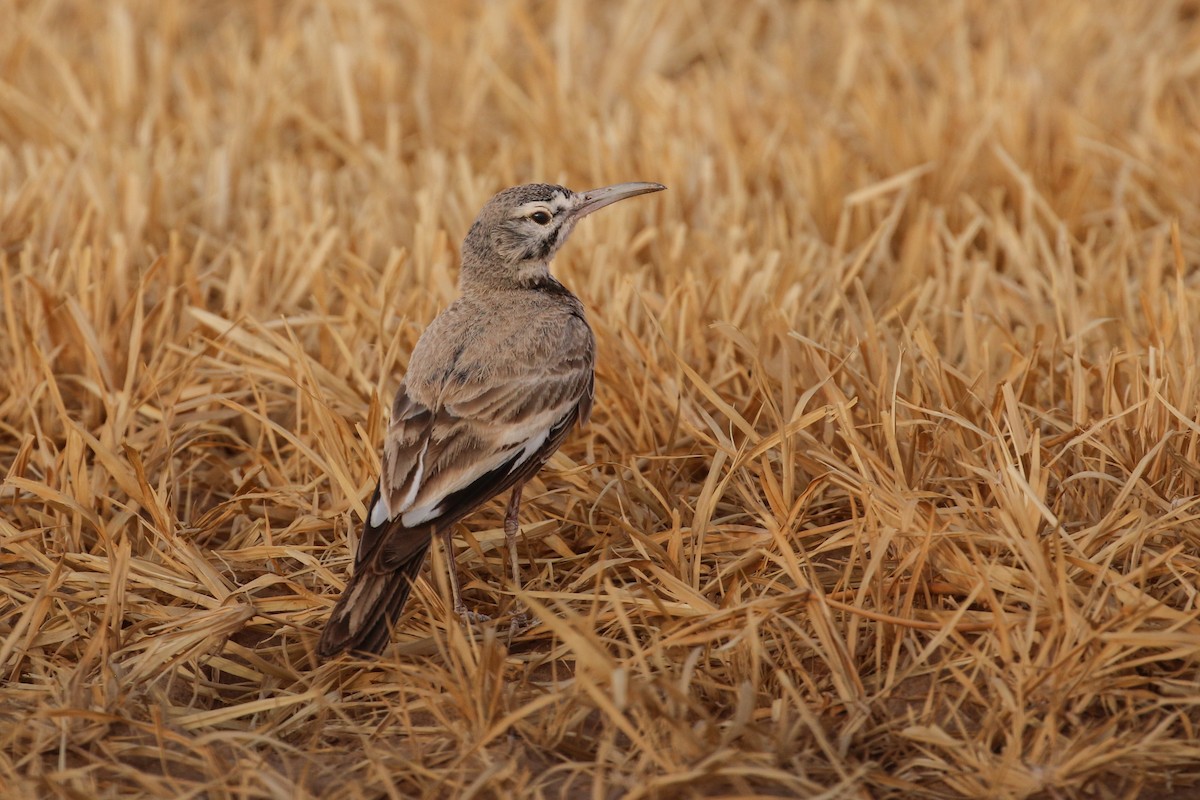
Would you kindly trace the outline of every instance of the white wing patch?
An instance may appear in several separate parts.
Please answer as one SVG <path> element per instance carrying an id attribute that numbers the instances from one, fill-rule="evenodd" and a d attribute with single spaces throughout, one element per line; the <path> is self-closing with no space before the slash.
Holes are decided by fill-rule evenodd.
<path id="1" fill-rule="evenodd" d="M 424 461 L 430 442 L 426 440 L 418 457 L 416 469 L 411 481 L 409 490 L 401 502 L 398 511 L 403 511 L 412 505 L 421 487 L 425 466 Z M 379 497 L 372 508 L 369 517 L 369 524 L 373 527 L 379 527 L 392 518 L 393 514 L 385 500 L 386 493 L 381 491 Z M 408 522 L 403 522 L 407 526 L 412 527 Z"/>
<path id="2" fill-rule="evenodd" d="M 515 470 L 527 460 L 542 447 L 549 435 L 550 429 L 546 427 L 541 433 L 530 438 L 522 449 L 521 454 L 509 469 L 510 473 Z"/>
<path id="3" fill-rule="evenodd" d="M 386 503 L 384 494 L 380 493 L 369 514 L 369 526 L 376 528 L 382 526 L 390 517 L 390 512 Z"/>
<path id="4" fill-rule="evenodd" d="M 426 439 L 419 454 L 416 469 L 410 485 L 410 489 L 401 503 L 399 511 L 403 511 L 411 507 L 421 487 L 424 471 L 424 460 L 429 447 L 429 440 Z"/>
<path id="5" fill-rule="evenodd" d="M 440 505 L 429 506 L 425 505 L 409 511 L 403 514 L 401 518 L 402 524 L 407 528 L 411 528 L 429 520 L 433 519 L 441 514 L 442 510 Z"/>

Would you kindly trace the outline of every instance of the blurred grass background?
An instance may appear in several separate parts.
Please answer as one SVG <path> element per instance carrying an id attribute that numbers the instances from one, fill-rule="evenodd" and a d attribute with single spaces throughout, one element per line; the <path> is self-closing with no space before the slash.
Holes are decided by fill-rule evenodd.
<path id="1" fill-rule="evenodd" d="M 0 42 L 0 794 L 7 798 L 78 797 L 1193 797 L 1199 773 L 1200 345 L 1200 6 L 1192 0 L 1152 2 L 746 2 L 200 2 L 1 2 Z M 521 594 L 542 624 L 509 642 L 503 618 L 474 637 L 448 613 L 440 553 L 416 590 L 393 646 L 379 661 L 315 664 L 311 647 L 348 572 L 391 397 L 419 331 L 455 294 L 457 245 L 482 203 L 498 189 L 537 179 L 581 189 L 626 180 L 663 181 L 670 191 L 607 211 L 579 227 L 554 270 L 588 305 L 599 342 L 597 411 L 525 493 L 522 554 L 534 561 Z M 457 556 L 470 603 L 501 616 L 519 591 L 505 582 L 498 507 L 463 525 Z"/>

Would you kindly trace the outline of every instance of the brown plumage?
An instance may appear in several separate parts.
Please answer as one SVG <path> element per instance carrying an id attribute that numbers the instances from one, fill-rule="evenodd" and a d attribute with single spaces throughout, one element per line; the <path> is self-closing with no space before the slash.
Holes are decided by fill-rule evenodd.
<path id="1" fill-rule="evenodd" d="M 383 451 L 382 471 L 355 558 L 354 573 L 318 641 L 318 654 L 324 659 L 348 650 L 376 653 L 384 648 L 435 534 L 442 536 L 449 559 L 454 611 L 466 616 L 448 542 L 453 525 L 496 494 L 512 489 L 504 529 L 515 583 L 521 582 L 515 551 L 521 486 L 548 460 L 575 424 L 586 422 L 592 407 L 594 340 L 580 301 L 548 272 L 549 263 L 580 217 L 618 200 L 666 188 L 653 183 L 629 183 L 577 194 L 557 185 L 535 184 L 506 189 L 488 201 L 463 243 L 459 298 L 438 315 L 419 339 L 394 402 Z"/>

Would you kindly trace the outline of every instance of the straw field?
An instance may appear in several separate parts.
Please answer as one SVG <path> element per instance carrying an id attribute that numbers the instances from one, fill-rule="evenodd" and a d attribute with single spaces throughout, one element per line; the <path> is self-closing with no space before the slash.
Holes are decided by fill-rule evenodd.
<path id="1" fill-rule="evenodd" d="M 1200 5 L 1187 2 L 812 1 L 205 2 L 0 0 L 0 740 L 0 796 L 7 798 L 743 797 L 942 798 L 1194 797 L 1200 789 Z M 444 556 L 437 547 L 382 658 L 317 663 L 313 643 L 349 573 L 392 397 L 420 331 L 455 295 L 458 244 L 485 199 L 508 185 L 543 180 L 581 189 L 628 180 L 662 181 L 669 191 L 617 205 L 581 222 L 554 270 L 587 304 L 598 342 L 596 411 L 527 489 L 522 513 L 525 586 L 507 582 L 499 499 L 460 526 L 455 554 L 469 604 L 494 620 L 471 629 L 450 614 Z M 506 616 L 517 601 L 531 606 L 537 626 L 510 638 Z"/>

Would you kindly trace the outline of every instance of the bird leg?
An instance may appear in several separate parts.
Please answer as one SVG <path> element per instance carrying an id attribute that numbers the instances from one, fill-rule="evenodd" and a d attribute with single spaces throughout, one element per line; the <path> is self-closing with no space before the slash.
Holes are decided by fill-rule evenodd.
<path id="1" fill-rule="evenodd" d="M 520 529 L 519 524 L 519 512 L 523 483 L 518 483 L 512 491 L 504 519 L 504 527 L 505 537 L 514 587 L 519 589 L 522 585 L 521 571 L 518 558 L 517 547 L 517 537 Z M 518 613 L 514 614 L 510 628 L 510 633 L 517 633 L 529 626 L 528 616 L 522 609 Z"/>
<path id="2" fill-rule="evenodd" d="M 456 569 L 451 530 L 447 528 L 441 532 L 443 547 L 446 558 L 452 596 L 453 609 L 454 613 L 468 623 L 478 623 L 491 619 L 486 615 L 467 609 L 462 599 L 460 584 Z"/>

